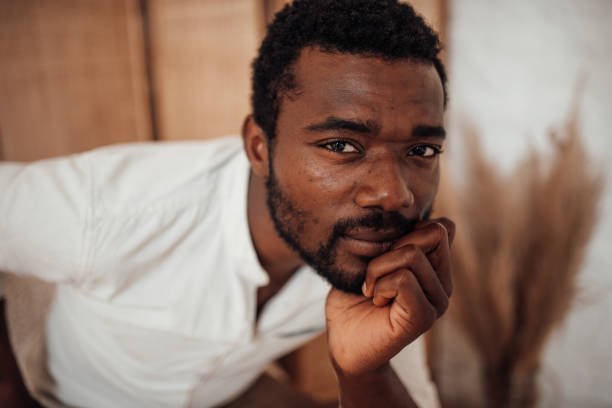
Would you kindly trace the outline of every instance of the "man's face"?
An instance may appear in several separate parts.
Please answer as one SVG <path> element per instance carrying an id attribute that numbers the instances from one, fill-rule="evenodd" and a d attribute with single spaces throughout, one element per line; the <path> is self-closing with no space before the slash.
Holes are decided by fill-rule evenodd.
<path id="1" fill-rule="evenodd" d="M 429 216 L 437 189 L 439 177 L 439 152 L 444 141 L 442 84 L 435 69 L 431 64 L 414 60 L 385 61 L 379 58 L 327 53 L 308 47 L 297 60 L 294 71 L 298 90 L 294 95 L 284 97 L 278 117 L 276 138 L 270 147 L 270 163 L 267 184 L 267 198 L 269 210 L 277 231 L 285 241 L 334 286 L 347 292 L 360 293 L 367 265 L 370 260 L 388 251 L 396 240 L 413 229 L 415 223 Z"/>

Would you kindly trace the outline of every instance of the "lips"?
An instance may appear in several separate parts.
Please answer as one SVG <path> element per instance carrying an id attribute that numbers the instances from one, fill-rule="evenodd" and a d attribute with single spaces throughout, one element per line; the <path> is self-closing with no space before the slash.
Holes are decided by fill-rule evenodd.
<path id="1" fill-rule="evenodd" d="M 348 251 L 355 255 L 365 257 L 376 257 L 388 251 L 396 240 L 400 238 L 401 233 L 395 230 L 390 231 L 372 230 L 363 230 L 361 231 L 354 231 L 343 236 L 343 240 Z"/>
<path id="2" fill-rule="evenodd" d="M 358 230 L 344 234 L 348 237 L 354 239 L 367 241 L 378 242 L 395 241 L 401 237 L 402 233 L 396 230 L 374 230 L 369 229 L 365 230 Z"/>

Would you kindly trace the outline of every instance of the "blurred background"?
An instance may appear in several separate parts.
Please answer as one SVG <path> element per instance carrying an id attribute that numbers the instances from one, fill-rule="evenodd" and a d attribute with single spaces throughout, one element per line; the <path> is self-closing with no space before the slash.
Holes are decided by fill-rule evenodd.
<path id="1" fill-rule="evenodd" d="M 563 275 L 569 286 L 578 288 L 564 298 L 568 305 L 550 319 L 550 329 L 540 334 L 529 364 L 509 369 L 511 379 L 501 386 L 515 390 L 527 371 L 539 390 L 524 400 L 512 395 L 492 397 L 486 383 L 492 369 L 482 362 L 494 359 L 465 322 L 487 307 L 466 286 L 458 285 L 457 302 L 474 298 L 474 308 L 458 307 L 439 322 L 428 338 L 428 358 L 445 406 L 479 406 L 612 407 L 612 354 L 610 350 L 612 301 L 612 84 L 612 2 L 608 0 L 536 0 L 532 1 L 446 0 L 421 0 L 410 2 L 442 35 L 449 78 L 450 103 L 447 118 L 449 144 L 445 157 L 456 195 L 446 194 L 440 200 L 460 200 L 461 190 L 479 182 L 468 169 L 475 150 L 498 173 L 499 205 L 514 200 L 534 177 L 516 171 L 527 157 L 540 162 L 543 167 L 558 169 L 556 186 L 538 201 L 559 209 L 551 224 L 563 224 L 570 216 L 574 225 L 586 225 L 584 233 L 548 270 L 570 269 L 576 273 Z M 214 138 L 239 133 L 243 118 L 249 113 L 250 65 L 269 19 L 286 1 L 275 0 L 0 0 L 0 160 L 27 161 L 78 152 L 113 143 Z M 337 390 L 322 337 L 281 361 L 288 380 L 320 401 L 335 401 Z M 52 295 L 52 288 L 37 282 L 20 282 L 5 277 L 2 286 L 13 305 L 11 335 L 26 338 L 33 324 L 40 324 L 44 307 Z M 556 280 L 553 272 L 550 285 L 540 282 L 539 294 L 529 292 L 540 301 L 554 297 Z M 516 290 L 518 279 L 514 277 L 488 291 L 489 295 Z M 556 130 L 557 137 L 572 136 L 577 140 L 561 149 L 549 135 Z M 510 344 L 523 328 L 516 318 L 510 317 Z M 482 315 L 481 325 L 497 328 L 495 315 Z M 586 193 L 591 200 L 574 211 L 573 200 L 581 203 Z M 516 205 L 507 211 L 529 212 L 532 207 Z M 481 217 L 477 222 L 495 226 L 498 220 Z M 520 313 L 521 295 L 508 316 Z M 17 349 L 18 359 L 25 353 L 26 341 Z M 577 174 L 583 175 L 571 184 L 562 181 Z M 546 313 L 543 307 L 532 307 L 531 314 Z M 573 163 L 567 174 L 562 172 L 565 163 Z M 535 243 L 547 236 L 532 234 Z M 549 186 L 546 176 L 539 186 Z M 527 277 L 523 286 L 532 286 Z"/>

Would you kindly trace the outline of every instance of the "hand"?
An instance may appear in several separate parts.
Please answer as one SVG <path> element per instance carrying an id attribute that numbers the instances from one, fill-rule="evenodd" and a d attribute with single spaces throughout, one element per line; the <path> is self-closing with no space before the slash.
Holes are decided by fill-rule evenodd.
<path id="1" fill-rule="evenodd" d="M 327 297 L 326 310 L 328 345 L 331 359 L 337 372 L 342 375 L 357 376 L 371 372 L 383 366 L 397 353 L 431 327 L 447 308 L 452 289 L 450 254 L 450 244 L 454 236 L 454 222 L 443 218 L 418 223 L 415 230 L 398 240 L 389 251 L 371 260 L 368 266 L 362 296 L 342 292 L 333 288 Z"/>

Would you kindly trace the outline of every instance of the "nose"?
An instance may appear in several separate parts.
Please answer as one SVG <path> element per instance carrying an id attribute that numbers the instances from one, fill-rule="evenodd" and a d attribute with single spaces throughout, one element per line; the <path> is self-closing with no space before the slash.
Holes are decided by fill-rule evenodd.
<path id="1" fill-rule="evenodd" d="M 376 208 L 386 211 L 398 211 L 403 208 L 414 206 L 414 195 L 408 185 L 408 181 L 399 165 L 394 158 L 391 158 L 372 165 L 365 176 L 357 182 L 357 187 L 354 194 L 354 202 L 363 208 Z"/>

